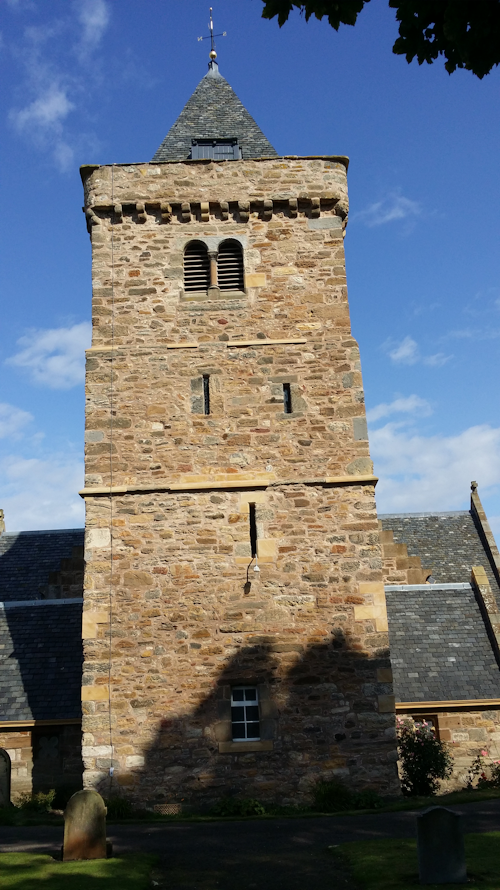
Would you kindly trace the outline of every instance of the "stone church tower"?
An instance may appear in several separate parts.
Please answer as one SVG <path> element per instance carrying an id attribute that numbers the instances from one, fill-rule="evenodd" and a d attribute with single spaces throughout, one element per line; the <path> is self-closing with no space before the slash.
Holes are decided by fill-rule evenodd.
<path id="1" fill-rule="evenodd" d="M 316 780 L 336 776 L 357 788 L 369 787 L 384 793 L 397 791 L 394 714 L 381 557 L 358 347 L 350 332 L 343 243 L 348 208 L 345 157 L 279 157 L 211 60 L 208 71 L 150 163 L 81 168 L 93 258 L 93 342 L 86 359 L 86 563 L 84 619 L 83 752 L 86 785 L 149 805 L 182 800 L 198 808 L 230 794 L 291 803 L 308 802 Z"/>

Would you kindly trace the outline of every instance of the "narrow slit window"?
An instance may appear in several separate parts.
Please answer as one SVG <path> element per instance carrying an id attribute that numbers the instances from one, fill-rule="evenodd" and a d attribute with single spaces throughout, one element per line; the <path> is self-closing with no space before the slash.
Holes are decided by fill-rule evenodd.
<path id="1" fill-rule="evenodd" d="M 288 414 L 292 413 L 292 404 L 291 387 L 289 383 L 283 383 L 283 391 L 284 413 Z"/>
<path id="2" fill-rule="evenodd" d="M 186 293 L 206 293 L 210 284 L 210 261 L 206 245 L 202 242 L 196 241 L 192 241 L 186 247 L 184 253 L 184 289 Z"/>
<path id="3" fill-rule="evenodd" d="M 258 697 L 258 691 L 256 687 L 251 687 L 233 687 L 231 691 L 231 706 L 232 740 L 237 742 L 252 741 L 256 741 L 260 740 L 260 721 Z"/>
<path id="4" fill-rule="evenodd" d="M 210 379 L 209 375 L 203 375 L 203 392 L 204 412 L 205 416 L 210 414 Z"/>
<path id="5" fill-rule="evenodd" d="M 249 517 L 251 553 L 252 558 L 255 558 L 257 555 L 257 534 L 256 511 L 256 503 L 249 503 Z"/>

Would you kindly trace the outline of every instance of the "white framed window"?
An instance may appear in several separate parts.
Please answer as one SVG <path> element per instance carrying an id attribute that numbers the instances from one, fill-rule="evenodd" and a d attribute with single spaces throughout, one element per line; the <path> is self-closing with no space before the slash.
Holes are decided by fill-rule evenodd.
<path id="1" fill-rule="evenodd" d="M 258 695 L 257 687 L 253 686 L 238 686 L 231 689 L 231 706 L 232 740 L 235 742 L 242 741 L 256 741 L 260 740 L 260 725 Z"/>

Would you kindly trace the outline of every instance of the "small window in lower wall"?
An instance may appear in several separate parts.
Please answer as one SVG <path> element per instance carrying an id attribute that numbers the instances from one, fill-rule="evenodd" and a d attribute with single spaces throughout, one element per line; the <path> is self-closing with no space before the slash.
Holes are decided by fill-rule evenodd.
<path id="1" fill-rule="evenodd" d="M 424 724 L 428 726 L 432 731 L 436 739 L 439 740 L 440 738 L 439 729 L 438 716 L 434 714 L 434 715 L 414 714 L 410 715 L 416 724 Z"/>
<path id="2" fill-rule="evenodd" d="M 232 740 L 235 742 L 242 741 L 256 741 L 260 740 L 260 719 L 259 714 L 258 691 L 256 687 L 252 686 L 239 686 L 232 688 L 231 695 L 231 706 Z"/>

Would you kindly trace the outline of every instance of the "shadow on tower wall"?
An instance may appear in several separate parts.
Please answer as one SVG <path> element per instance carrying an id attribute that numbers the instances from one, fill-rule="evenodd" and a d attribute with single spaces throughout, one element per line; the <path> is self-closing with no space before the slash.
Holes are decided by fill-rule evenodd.
<path id="1" fill-rule="evenodd" d="M 125 772 L 117 769 L 111 793 L 123 795 L 142 805 L 181 801 L 198 809 L 206 808 L 222 797 L 233 796 L 290 804 L 309 804 L 313 786 L 320 778 L 339 777 L 354 789 L 370 788 L 384 795 L 399 793 L 394 713 L 379 713 L 378 697 L 392 694 L 392 685 L 376 681 L 377 671 L 390 669 L 389 649 L 375 650 L 371 656 L 350 644 L 339 628 L 330 637 L 300 653 L 302 646 L 259 634 L 230 658 L 216 681 L 203 684 L 205 674 L 193 679 L 193 700 L 198 701 L 191 711 L 159 720 L 154 737 L 144 752 L 144 765 Z M 260 703 L 260 737 L 267 750 L 243 750 L 244 744 L 231 742 L 231 687 L 246 684 L 258 687 Z M 133 741 L 133 730 L 122 724 L 114 729 L 115 750 Z M 146 722 L 153 705 L 145 688 L 144 701 L 135 697 L 129 701 L 138 717 L 142 709 Z M 164 701 L 175 699 L 175 683 L 169 688 Z M 100 789 L 105 796 L 110 794 L 109 780 L 104 780 Z M 204 696 L 200 692 L 204 684 L 208 689 Z"/>

